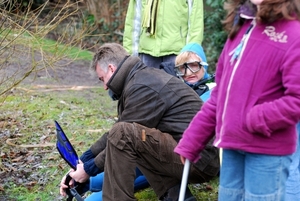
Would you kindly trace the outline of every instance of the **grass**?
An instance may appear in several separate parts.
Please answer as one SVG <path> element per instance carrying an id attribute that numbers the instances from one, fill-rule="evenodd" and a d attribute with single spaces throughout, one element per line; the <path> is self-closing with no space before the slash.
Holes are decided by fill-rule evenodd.
<path id="1" fill-rule="evenodd" d="M 11 138 L 16 139 L 16 145 L 28 145 L 46 143 L 56 143 L 56 138 L 55 134 L 54 119 L 59 122 L 70 139 L 77 149 L 79 156 L 84 151 L 106 131 L 110 128 L 113 123 L 116 116 L 116 102 L 111 101 L 102 87 L 82 91 L 48 92 L 35 92 L 27 93 L 17 87 L 1 106 L 0 121 L 2 127 L 2 131 L 9 130 L 12 136 L 4 138 Z M 26 150 L 33 152 L 33 156 L 41 160 L 34 172 L 28 173 L 28 177 L 36 177 L 37 184 L 32 186 L 24 185 L 19 185 L 12 179 L 8 184 L 0 185 L 4 190 L 5 194 L 9 196 L 9 200 L 60 200 L 58 193 L 58 185 L 63 174 L 69 169 L 65 162 L 61 159 L 55 147 L 52 146 L 44 148 L 37 148 Z M 7 153 L 11 154 L 23 151 L 24 149 L 20 147 L 13 147 L 7 144 L 2 137 L 1 146 L 1 154 Z M 4 168 L 4 159 L 0 165 L 0 170 Z M 31 166 L 24 161 L 22 168 L 26 169 L 25 165 Z M 96 95 L 94 97 L 86 96 L 87 93 Z M 12 165 L 15 158 L 11 158 Z M 27 179 L 24 175 L 25 184 Z M 26 172 L 20 168 L 22 172 Z"/>
<path id="2" fill-rule="evenodd" d="M 70 42 L 70 44 L 63 44 L 58 41 L 56 41 L 42 37 L 34 36 L 27 31 L 25 30 L 0 29 L 0 39 L 2 39 L 1 43 L 2 45 L 6 45 L 10 43 L 15 44 L 22 44 L 26 46 L 30 47 L 38 51 L 40 50 L 45 51 L 52 54 L 53 57 L 62 58 L 62 57 L 66 57 L 70 59 L 79 60 L 91 60 L 93 57 L 93 53 L 89 51 L 83 49 L 74 45 Z M 79 36 L 77 37 L 81 37 L 83 36 Z M 7 42 L 2 42 L 5 41 Z"/>
<path id="3" fill-rule="evenodd" d="M 62 45 L 55 41 L 47 39 L 38 38 L 32 43 L 34 47 L 36 47 L 41 48 L 53 54 L 64 55 L 71 59 L 88 60 L 92 60 L 93 55 L 92 52 L 84 50 L 81 49 L 81 48 L 70 45 L 71 46 Z"/>

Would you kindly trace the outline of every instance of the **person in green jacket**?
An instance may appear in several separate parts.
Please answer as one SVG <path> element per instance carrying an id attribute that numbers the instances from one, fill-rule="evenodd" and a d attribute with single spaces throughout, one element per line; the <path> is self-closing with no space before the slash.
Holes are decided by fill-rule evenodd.
<path id="1" fill-rule="evenodd" d="M 174 62 L 176 56 L 186 44 L 194 42 L 200 44 L 202 43 L 204 27 L 203 4 L 203 0 L 163 0 L 130 0 L 129 3 L 125 22 L 125 26 L 123 40 L 123 46 L 129 53 L 135 56 L 140 56 L 141 60 L 148 66 L 153 67 L 158 67 L 163 62 Z"/>

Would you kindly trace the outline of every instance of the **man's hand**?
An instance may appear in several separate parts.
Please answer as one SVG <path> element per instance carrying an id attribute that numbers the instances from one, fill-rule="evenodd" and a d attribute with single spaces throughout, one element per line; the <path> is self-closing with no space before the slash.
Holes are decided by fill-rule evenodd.
<path id="1" fill-rule="evenodd" d="M 87 181 L 89 179 L 89 175 L 85 172 L 84 168 L 83 163 L 81 163 L 77 165 L 77 170 L 75 171 L 71 171 L 69 174 L 75 181 L 79 183 L 83 183 Z"/>
<path id="2" fill-rule="evenodd" d="M 60 183 L 60 195 L 61 195 L 65 197 L 67 195 L 66 193 L 66 189 L 70 188 L 65 184 L 67 175 L 68 174 L 73 171 L 75 170 L 71 169 L 62 179 Z M 74 181 L 71 179 L 69 183 L 69 186 L 72 187 L 74 186 Z"/>
<path id="3" fill-rule="evenodd" d="M 83 183 L 87 181 L 89 179 L 89 175 L 85 172 L 83 164 L 81 160 L 79 160 L 79 164 L 77 166 L 77 170 L 71 169 L 62 179 L 60 185 L 60 195 L 65 196 L 67 196 L 66 191 L 69 187 L 69 186 L 72 188 L 74 187 L 74 180 L 79 183 Z M 69 185 L 70 186 L 67 185 L 65 184 L 68 173 L 71 178 L 72 178 L 69 183 Z"/>

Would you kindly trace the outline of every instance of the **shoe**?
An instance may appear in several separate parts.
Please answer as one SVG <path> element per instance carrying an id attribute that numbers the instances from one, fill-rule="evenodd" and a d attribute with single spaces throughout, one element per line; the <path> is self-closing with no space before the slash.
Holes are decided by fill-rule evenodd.
<path id="1" fill-rule="evenodd" d="M 161 200 L 162 201 L 178 201 L 179 197 L 180 189 L 180 184 L 177 185 L 169 189 L 164 195 Z M 184 201 L 197 201 L 195 197 L 193 196 L 188 187 L 186 188 L 185 197 Z"/>

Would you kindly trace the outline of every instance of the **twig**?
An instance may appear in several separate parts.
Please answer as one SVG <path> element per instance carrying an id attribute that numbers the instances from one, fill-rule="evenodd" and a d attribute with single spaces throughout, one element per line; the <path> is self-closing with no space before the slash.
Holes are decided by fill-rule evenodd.
<path id="1" fill-rule="evenodd" d="M 27 145 L 21 144 L 23 145 L 18 145 L 12 142 L 14 139 L 8 139 L 6 140 L 6 144 L 9 144 L 7 145 L 23 148 L 35 148 L 46 147 L 50 147 L 55 146 L 55 143 L 49 143 L 41 144 Z"/>

